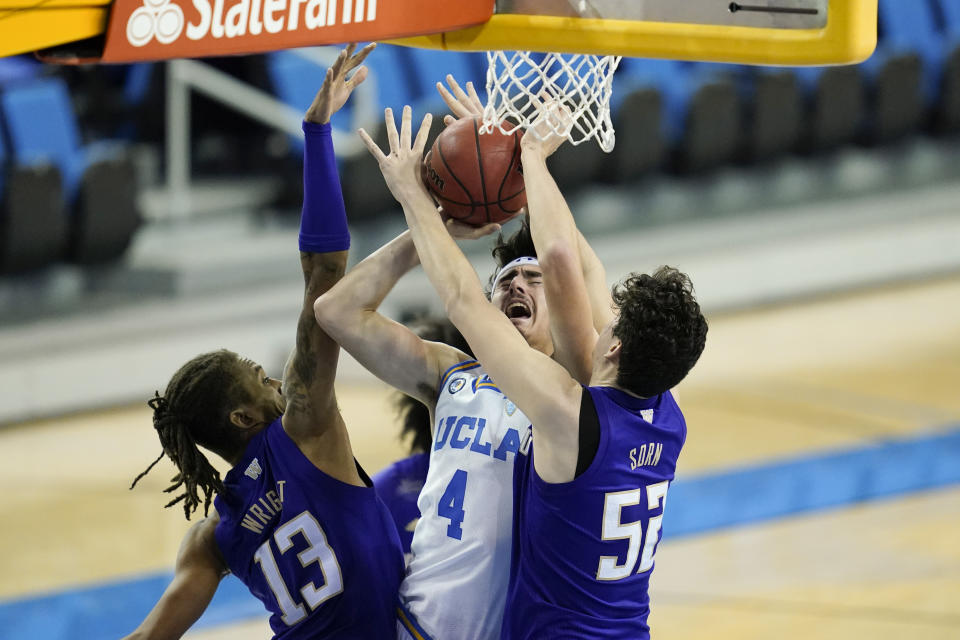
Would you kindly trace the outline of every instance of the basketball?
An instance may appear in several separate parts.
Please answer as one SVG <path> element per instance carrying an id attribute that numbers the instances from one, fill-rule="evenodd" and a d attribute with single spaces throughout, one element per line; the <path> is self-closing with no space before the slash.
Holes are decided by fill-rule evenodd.
<path id="1" fill-rule="evenodd" d="M 520 161 L 520 141 L 523 133 L 520 129 L 505 135 L 496 128 L 490 133 L 480 133 L 481 121 L 479 117 L 459 119 L 441 132 L 423 161 L 422 174 L 424 181 L 448 217 L 473 226 L 480 226 L 503 221 L 516 213 L 526 205 L 526 195 Z"/>

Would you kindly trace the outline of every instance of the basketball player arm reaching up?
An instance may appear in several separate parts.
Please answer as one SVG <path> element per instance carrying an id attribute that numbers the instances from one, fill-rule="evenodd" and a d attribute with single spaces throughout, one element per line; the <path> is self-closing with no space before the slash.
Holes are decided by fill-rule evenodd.
<path id="1" fill-rule="evenodd" d="M 356 44 L 347 46 L 328 70 L 323 83 L 304 118 L 306 140 L 304 164 L 304 202 L 300 231 L 300 258 L 304 281 L 304 295 L 296 332 L 296 345 L 285 367 L 282 390 L 286 403 L 282 420 L 284 430 L 314 464 L 340 480 L 361 484 L 335 396 L 334 383 L 339 347 L 315 322 L 313 316 L 313 302 L 343 276 L 346 266 L 349 237 L 329 125 L 330 117 L 346 103 L 354 88 L 365 79 L 368 70 L 361 64 L 376 45 L 368 45 L 355 54 Z"/>
<path id="2" fill-rule="evenodd" d="M 554 359 L 560 362 L 582 382 L 586 383 L 590 376 L 590 354 L 597 335 L 612 319 L 612 302 L 604 266 L 575 224 L 569 208 L 546 166 L 546 160 L 565 140 L 555 136 L 541 144 L 535 136 L 525 135 L 521 144 L 524 176 L 531 230 L 539 261 L 545 275 L 544 284 L 551 313 L 551 330 L 556 350 Z M 459 118 L 481 116 L 483 106 L 471 82 L 466 83 L 465 91 L 450 74 L 446 78 L 449 89 L 439 82 L 436 88 L 453 114 L 444 118 L 447 125 Z M 569 296 L 570 278 L 582 278 L 586 283 L 587 298 L 573 302 Z M 552 104 L 548 101 L 542 117 L 550 116 Z M 588 325 L 583 322 L 582 311 L 589 308 Z M 541 119 L 534 126 L 545 127 Z"/>
<path id="3" fill-rule="evenodd" d="M 592 355 L 599 333 L 613 318 L 611 297 L 605 281 L 605 270 L 577 228 L 568 205 L 548 169 L 547 159 L 566 139 L 553 132 L 570 121 L 569 112 L 557 101 L 548 100 L 540 105 L 538 117 L 521 141 L 521 156 L 530 217 L 531 234 L 543 274 L 544 290 L 551 316 L 551 331 L 555 348 L 554 358 L 581 382 L 588 385 L 592 372 Z M 593 259 L 589 269 L 593 278 L 588 279 L 587 271 L 582 262 L 584 245 Z"/>
<path id="4" fill-rule="evenodd" d="M 361 138 L 378 161 L 390 190 L 401 204 L 424 270 L 442 300 L 449 318 L 461 332 L 498 387 L 521 408 L 534 425 L 537 454 L 535 461 L 538 474 L 549 483 L 571 480 L 575 472 L 581 387 L 560 364 L 529 346 L 505 315 L 488 302 L 473 268 L 446 230 L 423 184 L 417 177 L 431 119 L 429 114 L 425 117 L 415 140 L 411 141 L 411 107 L 405 107 L 399 134 L 391 110 L 386 109 L 386 122 L 390 148 L 390 155 L 385 155 L 365 131 L 361 130 Z M 579 287 L 586 288 L 581 278 Z"/>
<path id="5" fill-rule="evenodd" d="M 283 391 L 287 401 L 283 419 L 283 428 L 313 463 L 338 479 L 361 484 L 334 396 L 333 384 L 339 347 L 317 326 L 312 317 L 313 301 L 344 274 L 349 239 L 344 212 L 330 202 L 340 196 L 328 124 L 331 115 L 344 104 L 352 91 L 365 78 L 366 70 L 360 66 L 374 46 L 370 45 L 354 55 L 355 45 L 349 45 L 329 69 L 323 83 L 305 117 L 304 129 L 307 136 L 304 175 L 305 200 L 300 233 L 301 261 L 305 282 L 304 300 L 297 327 L 296 346 L 287 364 L 283 382 Z M 228 568 L 214 537 L 220 515 L 215 511 L 188 531 L 178 553 L 174 578 L 150 613 L 127 640 L 163 640 L 180 638 L 208 606 Z M 256 419 L 241 410 L 241 420 Z M 346 76 L 355 69 L 352 79 Z M 327 442 L 332 433 L 333 443 Z"/>
<path id="6" fill-rule="evenodd" d="M 418 264 L 419 260 L 410 233 L 406 231 L 357 264 L 341 281 L 316 301 L 314 308 L 316 320 L 324 330 L 369 371 L 385 382 L 422 402 L 432 410 L 438 394 L 437 386 L 443 374 L 450 366 L 471 358 L 458 349 L 442 343 L 423 340 L 407 327 L 380 314 L 377 309 L 402 276 Z M 449 230 L 460 238 L 479 237 L 500 229 L 496 224 L 477 229 L 451 225 Z"/>

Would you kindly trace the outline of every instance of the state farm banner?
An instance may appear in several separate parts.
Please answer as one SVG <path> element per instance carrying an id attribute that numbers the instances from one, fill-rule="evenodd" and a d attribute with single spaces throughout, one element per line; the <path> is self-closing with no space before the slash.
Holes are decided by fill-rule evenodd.
<path id="1" fill-rule="evenodd" d="M 114 0 L 102 60 L 113 63 L 254 53 L 296 47 L 364 41 L 377 41 L 400 37 L 449 31 L 486 22 L 493 14 L 494 0 Z"/>

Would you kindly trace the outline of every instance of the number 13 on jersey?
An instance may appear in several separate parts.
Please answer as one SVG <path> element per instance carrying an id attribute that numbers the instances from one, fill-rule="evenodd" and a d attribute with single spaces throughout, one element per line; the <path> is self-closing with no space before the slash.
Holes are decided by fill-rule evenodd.
<path id="1" fill-rule="evenodd" d="M 623 564 L 618 564 L 618 556 L 601 556 L 599 560 L 596 579 L 602 581 L 622 580 L 632 574 L 639 555 L 641 561 L 635 573 L 642 573 L 651 569 L 653 565 L 653 557 L 661 527 L 663 514 L 649 518 L 645 542 L 642 521 L 623 523 L 621 519 L 621 512 L 624 507 L 640 504 L 642 488 L 624 491 L 605 493 L 604 510 L 602 525 L 602 539 L 606 541 L 627 539 L 629 543 L 626 558 Z M 650 511 L 664 506 L 669 481 L 663 481 L 646 486 L 647 507 Z M 642 555 L 639 548 L 643 540 Z"/>

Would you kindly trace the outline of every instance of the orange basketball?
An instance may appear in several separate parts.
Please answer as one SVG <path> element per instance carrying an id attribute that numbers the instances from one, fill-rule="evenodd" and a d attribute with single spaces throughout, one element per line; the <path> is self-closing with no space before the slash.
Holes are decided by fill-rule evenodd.
<path id="1" fill-rule="evenodd" d="M 523 130 L 518 129 L 506 135 L 495 128 L 491 133 L 480 133 L 481 122 L 479 118 L 461 118 L 440 133 L 424 160 L 422 170 L 423 179 L 447 216 L 473 226 L 480 226 L 493 222 L 500 222 L 515 214 L 526 205 L 526 195 L 520 161 L 520 142 Z"/>

